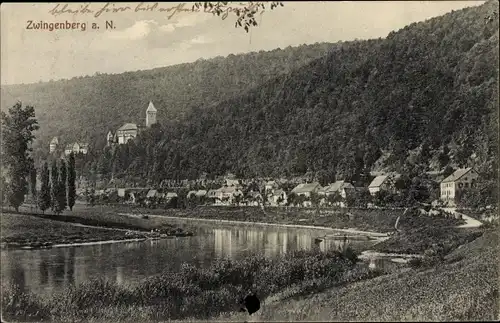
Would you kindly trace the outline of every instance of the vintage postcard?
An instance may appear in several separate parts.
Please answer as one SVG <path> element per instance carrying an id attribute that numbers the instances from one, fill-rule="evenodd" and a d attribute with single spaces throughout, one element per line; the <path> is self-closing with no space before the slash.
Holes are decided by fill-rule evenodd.
<path id="1" fill-rule="evenodd" d="M 1 144 L 0 148 L 1 262 L 1 320 L 11 322 L 326 321 L 491 321 L 499 319 L 498 159 L 499 149 L 499 2 L 489 1 L 369 1 L 247 2 L 123 2 L 1 3 Z"/>

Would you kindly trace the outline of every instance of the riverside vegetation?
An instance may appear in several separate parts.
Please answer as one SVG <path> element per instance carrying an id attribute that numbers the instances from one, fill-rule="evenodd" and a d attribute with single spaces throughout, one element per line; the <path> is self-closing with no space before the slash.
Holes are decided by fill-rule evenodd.
<path id="1" fill-rule="evenodd" d="M 115 283 L 99 279 L 86 282 L 78 286 L 70 287 L 65 291 L 43 300 L 35 295 L 26 293 L 14 286 L 3 286 L 2 301 L 3 314 L 5 319 L 44 321 L 52 319 L 66 321 L 102 321 L 111 320 L 124 322 L 190 318 L 206 318 L 237 310 L 239 298 L 249 289 L 257 291 L 259 298 L 263 299 L 272 294 L 297 286 L 304 293 L 375 276 L 380 273 L 370 271 L 364 266 L 357 265 L 357 257 L 354 251 L 347 247 L 342 250 L 323 253 L 316 251 L 303 251 L 289 253 L 275 259 L 268 259 L 258 254 L 240 261 L 222 260 L 215 262 L 209 269 L 200 269 L 190 265 L 183 265 L 180 272 L 160 274 L 146 279 L 135 286 L 122 286 Z"/>

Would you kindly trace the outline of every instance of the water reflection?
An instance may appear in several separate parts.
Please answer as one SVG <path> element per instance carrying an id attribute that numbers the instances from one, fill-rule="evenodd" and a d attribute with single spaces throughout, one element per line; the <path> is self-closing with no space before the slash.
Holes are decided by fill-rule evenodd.
<path id="1" fill-rule="evenodd" d="M 310 250 L 314 247 L 324 251 L 338 248 L 342 241 L 324 240 L 318 246 L 314 242 L 315 237 L 323 236 L 324 232 L 319 230 L 270 227 L 242 227 L 232 226 L 215 228 L 206 224 L 195 229 L 198 235 L 188 238 L 178 238 L 138 242 L 133 242 L 40 250 L 1 251 L 1 268 L 2 282 L 14 282 L 22 287 L 41 294 L 59 290 L 71 284 L 79 284 L 92 278 L 102 277 L 121 284 L 134 284 L 146 277 L 166 271 L 178 271 L 183 261 L 198 266 L 207 267 L 217 258 L 241 259 L 256 253 L 262 253 L 269 258 L 295 250 Z"/>

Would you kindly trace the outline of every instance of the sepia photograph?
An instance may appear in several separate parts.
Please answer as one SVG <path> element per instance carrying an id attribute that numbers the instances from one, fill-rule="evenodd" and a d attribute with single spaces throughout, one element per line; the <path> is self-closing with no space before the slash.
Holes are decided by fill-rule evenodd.
<path id="1" fill-rule="evenodd" d="M 1 4 L 0 183 L 1 322 L 203 322 L 500 321 L 499 273 L 499 0 L 482 1 L 295 1 L 273 2 L 13 2 Z"/>

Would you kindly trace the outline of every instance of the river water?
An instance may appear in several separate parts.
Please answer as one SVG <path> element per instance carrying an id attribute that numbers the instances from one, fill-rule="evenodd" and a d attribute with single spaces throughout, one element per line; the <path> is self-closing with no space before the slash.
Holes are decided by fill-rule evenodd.
<path id="1" fill-rule="evenodd" d="M 336 240 L 325 240 L 318 245 L 314 244 L 314 239 L 333 232 L 328 230 L 296 228 L 272 226 L 248 226 L 205 224 L 191 225 L 197 235 L 192 237 L 174 238 L 136 242 L 127 242 L 35 250 L 14 250 L 1 252 L 1 271 L 2 283 L 14 282 L 27 291 L 31 291 L 41 295 L 59 291 L 71 284 L 78 284 L 93 278 L 102 277 L 120 284 L 133 284 L 146 277 L 166 271 L 177 271 L 184 262 L 207 268 L 214 260 L 227 257 L 235 260 L 244 258 L 252 254 L 261 253 L 271 258 L 292 250 L 310 250 L 316 247 L 324 251 L 336 248 L 343 242 Z M 374 243 L 370 241 L 350 241 L 351 245 L 357 249 L 365 249 Z"/>

